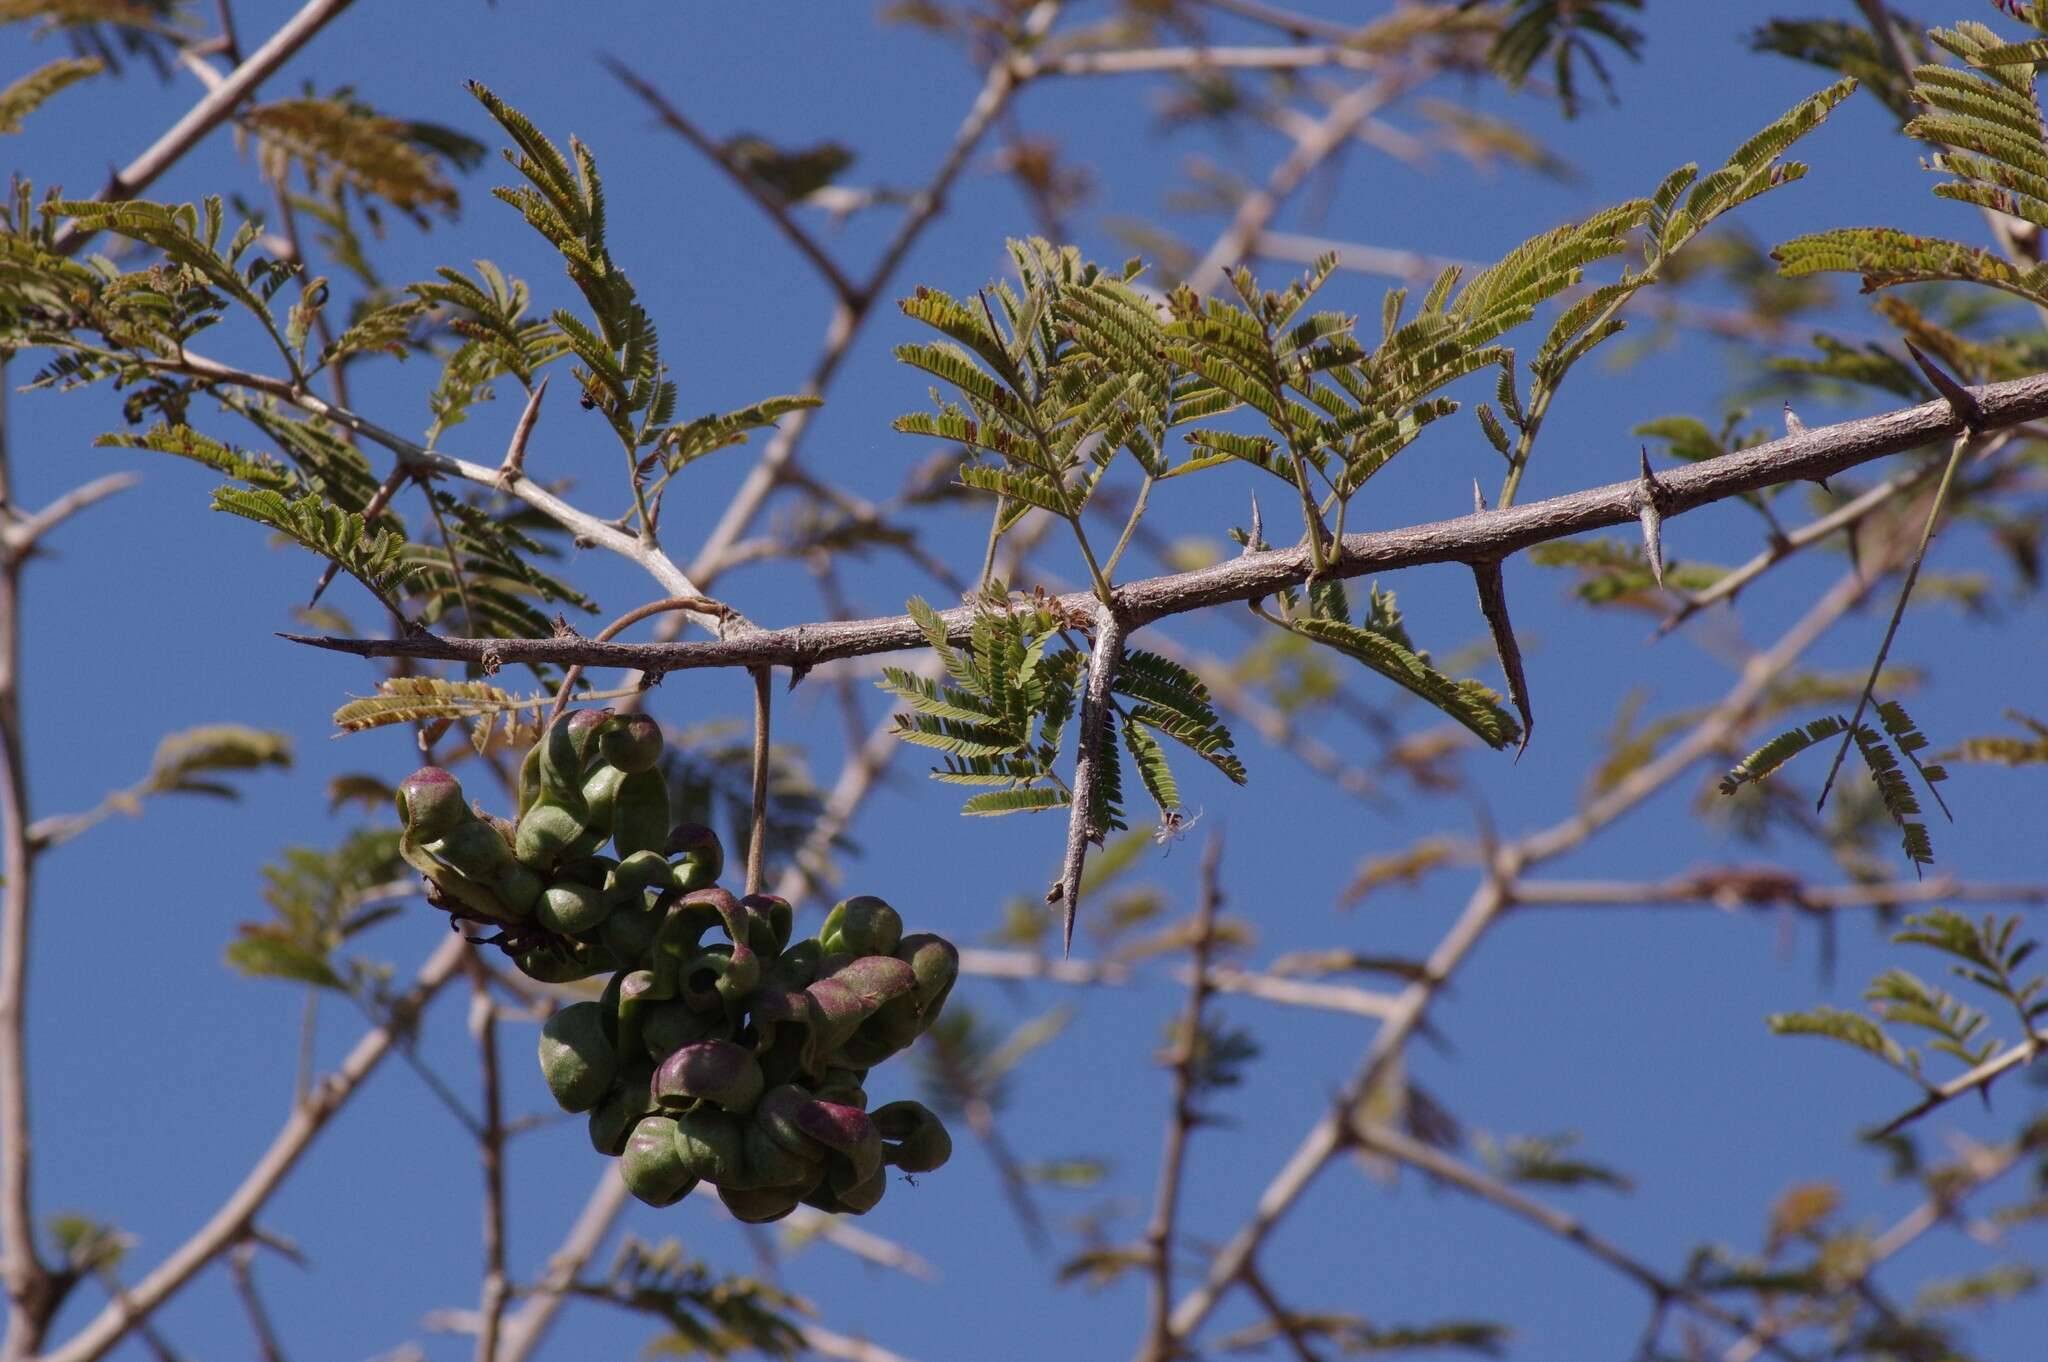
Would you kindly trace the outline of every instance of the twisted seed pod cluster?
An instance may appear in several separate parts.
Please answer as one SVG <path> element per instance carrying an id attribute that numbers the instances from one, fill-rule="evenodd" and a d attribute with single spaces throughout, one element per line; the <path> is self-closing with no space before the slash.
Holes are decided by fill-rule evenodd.
<path id="1" fill-rule="evenodd" d="M 553 723 L 522 765 L 516 824 L 472 810 L 452 774 L 430 766 L 410 775 L 398 791 L 402 854 L 430 880 L 430 898 L 458 917 L 501 924 L 496 941 L 531 978 L 558 983 L 612 973 L 602 997 L 561 1007 L 543 1027 L 538 1057 L 549 1088 L 564 1110 L 588 1113 L 592 1144 L 617 1159 L 627 1188 L 648 1204 L 668 1206 L 707 1181 L 737 1218 L 755 1223 L 780 1219 L 802 1202 L 830 1212 L 864 1213 L 883 1197 L 890 1165 L 912 1174 L 940 1167 L 950 1155 L 951 1139 L 935 1114 L 912 1100 L 866 1110 L 869 1070 L 909 1045 L 935 1021 L 958 973 L 953 945 L 933 934 L 904 935 L 899 914 L 879 897 L 853 897 L 835 906 L 815 937 L 792 942 L 793 910 L 772 894 L 738 898 L 714 884 L 723 869 L 723 849 L 712 830 L 691 823 L 670 827 L 659 727 L 645 716 L 581 710 Z"/>

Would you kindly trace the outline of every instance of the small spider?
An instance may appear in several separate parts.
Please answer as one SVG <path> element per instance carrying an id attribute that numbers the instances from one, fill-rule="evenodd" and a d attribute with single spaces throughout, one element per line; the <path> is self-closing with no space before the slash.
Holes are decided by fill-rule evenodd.
<path id="1" fill-rule="evenodd" d="M 1163 812 L 1158 825 L 1153 834 L 1153 839 L 1158 846 L 1170 848 L 1171 844 L 1180 841 L 1202 816 L 1201 810 L 1188 816 L 1177 809 Z"/>

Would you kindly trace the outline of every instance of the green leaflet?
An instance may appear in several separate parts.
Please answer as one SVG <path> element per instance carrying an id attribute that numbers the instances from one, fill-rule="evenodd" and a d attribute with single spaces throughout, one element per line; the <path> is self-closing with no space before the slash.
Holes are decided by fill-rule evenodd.
<path id="1" fill-rule="evenodd" d="M 48 63 L 20 77 L 0 91 L 0 134 L 19 133 L 25 119 L 56 94 L 70 86 L 100 73 L 104 64 L 95 58 L 66 58 Z"/>
<path id="2" fill-rule="evenodd" d="M 1285 628 L 1345 653 L 1374 671 L 1404 687 L 1468 728 L 1496 751 L 1515 743 L 1522 731 L 1514 718 L 1501 706 L 1498 694 L 1475 680 L 1454 680 L 1429 665 L 1424 659 L 1384 633 L 1337 620 L 1312 618 L 1285 621 Z"/>
<path id="3" fill-rule="evenodd" d="M 221 487 L 213 493 L 213 507 L 260 523 L 335 563 L 355 577 L 396 614 L 395 595 L 414 575 L 414 568 L 406 563 L 404 537 L 387 530 L 368 531 L 360 513 L 344 511 L 311 492 L 290 500 L 276 491 Z"/>

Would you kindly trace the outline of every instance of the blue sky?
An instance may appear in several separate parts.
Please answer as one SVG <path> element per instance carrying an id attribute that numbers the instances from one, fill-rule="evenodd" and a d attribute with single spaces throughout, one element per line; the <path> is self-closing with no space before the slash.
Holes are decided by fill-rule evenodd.
<path id="1" fill-rule="evenodd" d="M 401 735 L 329 739 L 332 708 L 375 684 L 368 666 L 279 641 L 318 566 L 205 509 L 211 480 L 195 467 L 90 446 L 119 416 L 105 396 L 7 395 L 8 437 L 23 506 L 114 468 L 139 468 L 143 485 L 68 525 L 28 576 L 24 689 L 33 811 L 78 809 L 141 775 L 162 732 L 228 718 L 294 734 L 297 771 L 255 778 L 242 805 L 163 800 L 50 855 L 42 864 L 31 982 L 38 1208 L 113 1217 L 138 1239 L 133 1271 L 154 1263 L 207 1215 L 284 1118 L 296 1059 L 299 996 L 221 964 L 235 924 L 261 915 L 258 868 L 284 844 L 332 844 L 348 825 L 323 807 L 326 778 L 359 769 L 397 780 L 413 763 Z M 1413 1047 L 1410 1073 L 1472 1128 L 1503 1134 L 1578 1130 L 1586 1154 L 1627 1170 L 1637 1190 L 1546 1195 L 1668 1273 L 1701 1241 L 1755 1247 L 1772 1197 L 1796 1182 L 1840 1182 L 1852 1223 L 1884 1226 L 1914 1202 L 1851 1137 L 1911 1097 L 1905 1083 L 1843 1050 L 1769 1037 L 1764 1014 L 1853 999 L 1899 953 L 1862 917 L 1843 922 L 1835 983 L 1820 979 L 1812 929 L 1708 910 L 1533 910 L 1497 928 L 1431 1013 L 1446 1045 Z M 753 207 L 603 74 L 602 54 L 632 63 L 711 131 L 856 147 L 850 183 L 918 184 L 940 155 L 979 78 L 931 38 L 875 25 L 871 5 L 614 5 L 601 17 L 530 3 L 355 6 L 267 88 L 353 86 L 375 106 L 498 140 L 461 82 L 481 79 L 555 136 L 581 135 L 606 167 L 615 251 L 661 324 L 687 409 L 725 408 L 799 386 L 825 330 L 826 294 Z M 1486 260 L 1562 219 L 1649 189 L 1681 161 L 1711 164 L 1826 78 L 1745 50 L 1740 38 L 1778 4 L 1654 5 L 1642 64 L 1615 66 L 1620 102 L 1567 125 L 1543 102 L 1449 81 L 1430 93 L 1520 121 L 1580 168 L 1569 185 L 1508 169 L 1481 176 L 1445 157 L 1423 171 L 1355 146 L 1338 181 L 1299 197 L 1276 225 L 1368 244 Z M 433 1360 L 468 1356 L 468 1340 L 422 1330 L 428 1312 L 474 1304 L 479 1180 L 467 1139 L 402 1064 L 380 1071 L 261 1218 L 305 1249 L 311 1268 L 259 1267 L 293 1358 L 372 1358 L 415 1340 Z M 1292 1304 L 1395 1323 L 1502 1318 L 1518 1362 L 1628 1356 L 1648 1307 L 1635 1285 L 1496 1211 L 1406 1176 L 1387 1186 L 1342 1163 L 1328 1169 L 1262 1260 Z M 1049 1282 L 1060 1253 L 1036 1257 L 1006 1212 L 989 1162 L 962 1131 L 954 1164 L 890 1195 L 864 1224 L 933 1260 L 942 1280 L 921 1285 L 815 1244 L 780 1270 L 828 1324 L 924 1361 L 1126 1355 L 1142 1319 L 1137 1279 L 1098 1294 Z M 1471 887 L 1458 869 L 1343 911 L 1334 902 L 1359 861 L 1435 831 L 1469 833 L 1470 811 L 1442 800 L 1368 811 L 1244 734 L 1251 788 L 1183 771 L 1196 837 L 1150 854 L 1136 874 L 1188 905 L 1203 833 L 1223 834 L 1226 907 L 1258 933 L 1252 962 L 1313 945 L 1412 955 L 1435 943 Z M 1743 614 L 1649 644 L 1647 616 L 1593 614 L 1570 603 L 1563 578 L 1517 561 L 1507 568 L 1541 727 L 1522 762 L 1467 756 L 1491 819 L 1513 835 L 1567 814 L 1619 705 L 1640 687 L 1657 711 L 1710 700 L 1729 685 L 1728 643 L 1767 644 L 1841 567 L 1813 553 L 1743 600 Z M 1135 1238 L 1148 1208 L 1167 1080 L 1151 1059 L 1180 997 L 1170 983 L 1084 993 L 973 981 L 959 995 L 1000 1026 L 1069 1004 L 1077 1016 L 1017 1081 L 1003 1133 L 1028 1158 L 1101 1157 L 1111 1174 L 1094 1192 L 1044 1194 L 1055 1223 L 1110 1204 L 1109 1235 Z M 911 754 L 855 827 L 846 890 L 888 896 L 912 925 L 975 943 L 1052 874 L 1064 829 L 1049 818 L 962 821 Z M 1366 1022 L 1226 999 L 1220 1015 L 1257 1033 L 1265 1053 L 1194 1146 L 1185 1228 L 1197 1240 L 1227 1236 L 1371 1039 Z M 1257 179 L 1285 148 L 1274 135 L 1162 136 L 1146 80 L 1049 83 L 1022 98 L 1017 118 L 1096 167 L 1099 188 L 1075 222 L 1085 252 L 1121 261 L 1118 218 L 1156 217 L 1194 154 Z M 1524 487 L 1525 500 L 1632 475 L 1637 422 L 1681 410 L 1711 417 L 1751 374 L 1712 343 L 1687 337 L 1622 373 L 1588 365 L 1562 397 Z M 1756 239 L 1875 221 L 1973 235 L 1976 219 L 1932 198 L 1882 107 L 1859 96 L 1801 148 L 1812 176 L 1739 214 Z M 2041 709 L 2039 602 L 2017 601 L 1985 620 L 1917 611 L 1893 658 L 1935 670 L 1915 708 L 1940 744 L 1997 727 L 2004 707 Z M 858 342 L 802 455 L 808 470 L 879 499 L 932 451 L 887 424 L 925 401 L 923 381 L 888 356 L 915 328 L 885 307 Z M 12 168 L 85 194 L 196 97 L 143 71 L 66 93 L 8 147 Z M 1834 872 L 1786 838 L 1767 851 L 1725 842 L 1686 816 L 1704 770 L 1545 873 L 1641 879 L 1766 856 L 1832 883 Z M 1950 787 L 1958 824 L 1935 828 L 1942 868 L 1974 880 L 2040 879 L 2038 783 L 2024 774 L 1964 766 Z M 547 248 L 485 191 L 508 173 L 494 160 L 463 182 L 464 216 L 425 235 L 396 223 L 381 260 L 393 280 L 485 256 L 530 279 L 546 306 L 568 294 Z M 1034 229 L 1028 206 L 981 155 L 895 283 L 969 291 L 1004 271 L 1003 239 Z M 511 1153 L 513 1272 L 535 1274 L 604 1168 L 574 1121 L 521 1137 Z M 1464 417 L 1418 444 L 1353 512 L 1353 529 L 1460 514 L 1494 457 Z M 1443 567 L 1393 580 L 1419 638 L 1443 655 L 1484 638 L 1464 571 Z M 249 1356 L 246 1330 L 217 1272 L 160 1317 L 186 1356 Z M 558 391 L 535 437 L 546 474 L 609 490 L 614 459 Z M 698 463 L 662 527 L 680 557 L 710 527 L 746 468 L 744 449 Z M 699 1203 L 626 1217 L 641 1237 L 675 1235 L 718 1266 L 754 1270 L 750 1241 Z M 843 732 L 830 690 L 811 686 L 780 704 L 778 739 L 803 746 L 821 782 L 838 771 Z M 1222 542 L 1249 485 L 1223 480 L 1153 500 L 1155 529 Z M 745 677 L 697 672 L 668 679 L 652 712 L 676 725 L 745 714 Z M 720 592 L 764 624 L 816 616 L 804 576 L 780 565 L 731 577 Z M 1673 522 L 1667 552 L 1734 563 L 1760 546 L 1753 517 L 1727 508 Z M 428 366 L 363 368 L 357 402 L 387 427 L 423 430 Z M 171 200 L 258 183 L 244 155 L 216 135 L 158 187 Z M 648 1326 L 588 1304 L 564 1317 L 551 1356 L 594 1356 L 638 1346 Z M 880 614 L 941 590 L 900 559 L 874 557 L 849 576 L 855 610 Z M 421 1055 L 468 1092 L 473 1079 L 458 997 L 428 1014 Z M 2019 1360 L 2048 1320 L 2025 1301 L 1992 1311 L 1970 1335 L 1985 1357 Z M 1894 1285 L 1983 1267 L 1986 1248 L 1937 1234 L 1887 1270 Z M 407 974 L 446 928 L 416 904 L 366 944 Z M 1833 669 L 1865 666 L 1883 621 L 1866 610 L 1829 634 L 1813 657 Z M 648 594 L 627 569 L 586 552 L 574 571 L 612 615 Z M 1960 1103 L 1927 1130 L 1999 1134 L 2039 1095 L 2010 1083 L 1989 1118 Z M 501 400 L 449 437 L 451 451 L 494 461 L 517 411 Z M 547 1107 L 521 1029 L 507 1034 L 513 1110 Z M 848 262 L 870 260 L 890 221 L 867 214 L 824 238 Z M 982 527 L 959 515 L 933 522 L 932 550 L 971 565 Z M 1228 652 L 1244 635 L 1218 613 L 1176 626 L 1181 642 Z M 330 1003 L 319 1038 L 323 1063 L 345 1054 L 361 1022 Z M 1328 301 L 1373 316 L 1385 281 L 1340 276 Z M 0 33 L 0 72 L 58 55 L 17 28 Z M 1984 566 L 1981 548 L 1959 532 L 1937 548 L 1939 567 Z M 241 3 L 244 36 L 270 32 L 289 6 Z M 1212 215 L 1172 223 L 1200 245 L 1222 225 Z M 1073 586 L 1074 563 L 1048 555 L 1041 581 Z M 1370 757 L 1356 729 L 1334 727 L 1327 741 Z M 1810 425 L 1881 407 L 1806 408 Z M 1254 1319 L 1240 1300 L 1218 1313 L 1219 1332 Z M 89 1288 L 59 1321 L 58 1338 L 85 1318 Z M 908 1096 L 907 1072 L 871 1090 Z"/>

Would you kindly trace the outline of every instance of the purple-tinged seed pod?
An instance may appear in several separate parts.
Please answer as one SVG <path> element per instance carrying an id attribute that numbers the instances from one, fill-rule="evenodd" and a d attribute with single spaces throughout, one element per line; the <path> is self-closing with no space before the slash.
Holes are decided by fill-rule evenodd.
<path id="1" fill-rule="evenodd" d="M 611 721 L 599 734 L 600 750 L 604 761 L 623 772 L 650 772 L 659 762 L 663 749 L 663 739 L 659 723 L 644 713 L 614 715 Z"/>
<path id="2" fill-rule="evenodd" d="M 785 1187 L 729 1188 L 721 1186 L 717 1189 L 719 1198 L 736 1220 L 748 1224 L 765 1224 L 780 1220 L 791 1214 L 802 1201 L 804 1194 L 802 1189 Z"/>
<path id="3" fill-rule="evenodd" d="M 741 903 L 754 923 L 765 921 L 768 929 L 767 945 L 755 936 L 755 926 L 750 926 L 750 944 L 770 962 L 780 956 L 790 944 L 794 923 L 794 909 L 787 900 L 773 894 L 752 894 L 742 899 Z"/>
<path id="4" fill-rule="evenodd" d="M 867 1180 L 881 1167 L 883 1150 L 880 1136 L 869 1116 L 858 1108 L 813 1098 L 795 1112 L 794 1123 L 802 1133 L 833 1151 L 831 1180 L 834 1186 L 850 1186 Z"/>
<path id="5" fill-rule="evenodd" d="M 781 1084 L 767 1089 L 755 1107 L 752 1120 L 765 1134 L 786 1151 L 806 1160 L 822 1164 L 827 1154 L 827 1147 L 807 1135 L 797 1120 L 805 1107 L 813 1100 L 809 1092 L 796 1084 Z"/>
<path id="6" fill-rule="evenodd" d="M 868 1114 L 884 1142 L 884 1161 L 908 1173 L 921 1173 L 935 1170 L 947 1163 L 952 1151 L 952 1140 L 940 1118 L 921 1103 L 908 1099 L 887 1104 Z"/>
<path id="7" fill-rule="evenodd" d="M 587 771 L 598 759 L 601 734 L 615 714 L 608 708 L 574 711 L 563 720 L 579 776 Z"/>
<path id="8" fill-rule="evenodd" d="M 820 1020 L 815 1048 L 820 1056 L 832 1054 L 848 1041 L 862 1025 L 890 1000 L 911 996 L 916 984 L 912 966 L 888 956 L 871 956 L 853 960 L 831 976 L 815 980 L 806 990 L 815 1001 Z"/>
<path id="9" fill-rule="evenodd" d="M 671 873 L 673 887 L 685 894 L 714 885 L 723 873 L 725 859 L 722 844 L 713 830 L 703 825 L 686 823 L 671 828 L 663 847 L 665 857 L 675 860 Z"/>
<path id="10" fill-rule="evenodd" d="M 727 1040 L 706 1040 L 683 1046 L 665 1059 L 657 1069 L 652 1087 L 657 1100 L 667 1107 L 683 1107 L 701 1098 L 738 1115 L 751 1112 L 763 1094 L 765 1081 L 753 1050 Z"/>
<path id="11" fill-rule="evenodd" d="M 917 979 L 916 1003 L 928 1026 L 937 1016 L 959 975 L 959 953 L 951 942 L 935 934 L 919 933 L 902 938 L 893 954 L 910 965 Z"/>
<path id="12" fill-rule="evenodd" d="M 699 1182 L 683 1161 L 677 1146 L 675 1121 L 665 1116 L 644 1116 L 633 1128 L 619 1162 L 620 1175 L 631 1193 L 644 1203 L 658 1207 L 670 1206 L 683 1199 Z"/>
<path id="13" fill-rule="evenodd" d="M 538 1051 L 540 1066 L 551 1093 L 565 1112 L 582 1112 L 596 1106 L 611 1088 L 618 1069 L 616 1049 L 606 1037 L 602 1010 L 596 1002 L 583 1001 L 559 1008 L 542 1027 Z"/>
<path id="14" fill-rule="evenodd" d="M 874 896 L 857 896 L 839 902 L 828 914 L 818 933 L 818 939 L 827 954 L 843 952 L 854 956 L 889 955 L 896 950 L 902 935 L 902 919 L 895 909 L 883 900 Z"/>
<path id="15" fill-rule="evenodd" d="M 407 836 L 417 843 L 436 841 L 473 816 L 465 803 L 459 780 L 440 767 L 428 766 L 415 771 L 400 784 L 395 796 L 398 813 Z"/>
<path id="16" fill-rule="evenodd" d="M 716 1108 L 700 1106 L 676 1116 L 675 1143 L 681 1160 L 694 1175 L 717 1186 L 743 1186 L 745 1182 L 743 1144 L 740 1124 L 736 1118 Z"/>
<path id="17" fill-rule="evenodd" d="M 544 927 L 563 935 L 581 935 L 598 927 L 613 908 L 598 889 L 563 878 L 544 890 L 535 908 L 534 918 Z"/>

